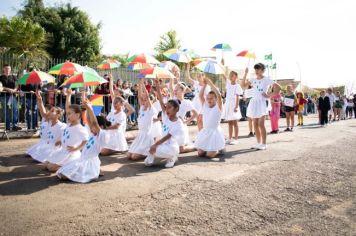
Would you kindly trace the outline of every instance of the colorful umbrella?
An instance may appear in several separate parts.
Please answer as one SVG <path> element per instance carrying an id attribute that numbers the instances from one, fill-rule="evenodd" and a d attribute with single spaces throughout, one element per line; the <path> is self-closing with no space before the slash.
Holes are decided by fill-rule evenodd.
<path id="1" fill-rule="evenodd" d="M 169 71 L 163 68 L 155 66 L 156 67 L 146 69 L 140 72 L 142 73 L 139 74 L 139 78 L 147 78 L 156 79 L 154 78 L 162 79 L 166 79 L 175 78 L 175 76 Z"/>
<path id="2" fill-rule="evenodd" d="M 184 49 L 182 51 L 188 54 L 192 59 L 199 58 L 200 56 L 192 50 Z"/>
<path id="3" fill-rule="evenodd" d="M 51 68 L 50 68 L 48 73 L 52 74 L 61 75 L 75 75 L 73 74 L 84 72 L 85 70 L 81 65 L 74 63 L 70 62 L 66 62 L 54 66 Z"/>
<path id="4" fill-rule="evenodd" d="M 192 59 L 188 54 L 187 52 L 182 51 L 178 49 L 170 49 L 163 53 L 163 55 L 170 59 L 178 62 L 187 63 L 191 61 L 192 61 Z"/>
<path id="5" fill-rule="evenodd" d="M 82 72 L 71 77 L 65 81 L 64 82 L 61 86 L 72 88 L 78 88 L 86 86 L 96 86 L 103 83 L 107 83 L 108 81 L 101 77 L 95 74 L 88 72 Z"/>
<path id="6" fill-rule="evenodd" d="M 207 73 L 218 75 L 219 74 L 224 74 L 225 72 L 225 71 L 224 67 L 220 64 L 213 60 L 205 60 L 196 65 L 195 67 L 204 72 Z"/>
<path id="7" fill-rule="evenodd" d="M 99 116 L 101 112 L 103 107 L 104 107 L 103 99 L 103 95 L 95 94 L 90 98 L 90 99 L 94 113 L 97 116 Z"/>
<path id="8" fill-rule="evenodd" d="M 232 51 L 232 49 L 230 45 L 226 43 L 218 43 L 220 44 L 216 44 L 211 50 L 215 51 L 217 50 L 228 51 Z"/>
<path id="9" fill-rule="evenodd" d="M 192 61 L 192 62 L 195 66 L 201 62 L 204 61 L 209 60 L 205 58 L 197 58 Z"/>
<path id="10" fill-rule="evenodd" d="M 153 67 L 152 66 L 151 64 L 143 63 L 131 63 L 128 65 L 128 69 L 131 70 L 141 70 L 149 68 Z"/>
<path id="11" fill-rule="evenodd" d="M 107 60 L 103 60 L 97 67 L 98 69 L 105 70 L 110 70 L 115 68 L 119 68 L 121 64 L 119 61 L 112 59 L 105 59 Z"/>
<path id="12" fill-rule="evenodd" d="M 85 67 L 84 65 L 84 69 L 87 71 L 97 75 L 100 76 L 97 71 L 90 67 L 86 65 Z"/>
<path id="13" fill-rule="evenodd" d="M 162 61 L 159 65 L 159 67 L 163 68 L 170 71 L 174 71 L 178 70 L 178 71 L 180 70 L 178 66 L 174 63 L 170 61 Z"/>
<path id="14" fill-rule="evenodd" d="M 150 64 L 154 64 L 158 65 L 160 62 L 155 58 L 154 57 L 147 54 L 141 53 L 143 54 L 140 54 L 134 55 L 127 59 L 127 61 L 129 64 L 134 63 L 141 63 Z"/>
<path id="15" fill-rule="evenodd" d="M 243 51 L 237 54 L 236 56 L 241 57 L 245 57 L 251 59 L 256 59 L 256 57 L 255 53 L 247 50 L 246 50 L 244 51 Z"/>
<path id="16" fill-rule="evenodd" d="M 34 84 L 39 84 L 43 82 L 46 83 L 54 83 L 55 81 L 55 77 L 53 77 L 53 76 L 41 71 L 38 71 L 34 70 L 33 72 L 27 73 L 20 78 L 17 82 L 17 83 L 21 85 Z"/>

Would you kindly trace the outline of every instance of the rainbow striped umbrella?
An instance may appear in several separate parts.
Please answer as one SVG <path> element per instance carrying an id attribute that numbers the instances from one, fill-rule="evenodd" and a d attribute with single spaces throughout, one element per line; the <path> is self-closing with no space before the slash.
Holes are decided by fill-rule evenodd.
<path id="1" fill-rule="evenodd" d="M 199 58 L 200 56 L 192 50 L 187 49 L 183 49 L 182 51 L 188 54 L 192 59 Z"/>
<path id="2" fill-rule="evenodd" d="M 153 67 L 151 66 L 153 65 L 146 63 L 131 63 L 128 65 L 128 69 L 131 70 L 141 70 L 145 69 Z"/>
<path id="3" fill-rule="evenodd" d="M 95 94 L 90 98 L 90 102 L 91 102 L 94 113 L 97 116 L 99 116 L 101 112 L 103 107 L 104 107 L 103 99 L 103 95 Z"/>
<path id="4" fill-rule="evenodd" d="M 217 50 L 228 51 L 232 51 L 232 49 L 230 45 L 226 43 L 218 43 L 220 44 L 216 44 L 211 50 L 215 51 Z"/>
<path id="5" fill-rule="evenodd" d="M 180 49 L 170 49 L 163 53 L 163 55 L 172 60 L 179 62 L 186 63 L 188 63 L 193 60 L 192 59 L 187 52 L 179 50 Z"/>
<path id="6" fill-rule="evenodd" d="M 84 67 L 78 64 L 70 62 L 63 62 L 65 63 L 58 64 L 49 69 L 49 72 L 47 73 L 58 75 L 73 75 L 77 73 L 80 73 L 85 71 Z"/>
<path id="7" fill-rule="evenodd" d="M 155 67 L 146 69 L 140 72 L 142 73 L 139 74 L 139 78 L 147 78 L 156 79 L 154 78 L 163 79 L 168 79 L 175 78 L 175 76 L 169 71 L 163 68 L 156 66 Z"/>
<path id="8" fill-rule="evenodd" d="M 105 59 L 107 60 L 103 60 L 97 67 L 98 69 L 105 70 L 110 70 L 115 68 L 119 68 L 121 64 L 119 61 L 112 59 Z"/>
<path id="9" fill-rule="evenodd" d="M 195 67 L 204 72 L 207 73 L 218 75 L 219 74 L 224 74 L 225 72 L 225 71 L 224 67 L 220 64 L 213 60 L 205 60 L 196 65 Z"/>
<path id="10" fill-rule="evenodd" d="M 256 59 L 256 54 L 253 52 L 246 50 L 245 50 L 241 52 L 236 55 L 238 57 L 244 57 L 250 59 Z"/>
<path id="11" fill-rule="evenodd" d="M 127 59 L 127 61 L 130 65 L 132 63 L 136 63 L 153 64 L 158 65 L 160 62 L 155 58 L 154 57 L 147 54 L 141 53 L 143 54 L 140 54 L 134 55 Z"/>
<path id="12" fill-rule="evenodd" d="M 41 71 L 38 71 L 34 70 L 33 72 L 27 73 L 20 78 L 17 82 L 18 84 L 22 85 L 33 84 L 50 83 L 54 83 L 56 78 L 51 75 Z"/>
<path id="13" fill-rule="evenodd" d="M 108 81 L 101 77 L 95 74 L 86 71 L 75 75 L 66 80 L 61 86 L 61 87 L 78 88 L 86 86 L 96 86 L 103 83 L 107 83 Z"/>
<path id="14" fill-rule="evenodd" d="M 178 66 L 174 63 L 170 61 L 162 61 L 159 65 L 159 67 L 163 68 L 170 71 L 177 71 L 177 70 L 179 71 L 180 70 Z"/>

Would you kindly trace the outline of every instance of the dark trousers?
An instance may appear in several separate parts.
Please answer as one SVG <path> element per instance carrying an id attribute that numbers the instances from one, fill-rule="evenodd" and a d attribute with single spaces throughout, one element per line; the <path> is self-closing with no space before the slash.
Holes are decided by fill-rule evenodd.
<path id="1" fill-rule="evenodd" d="M 356 104 L 353 108 L 354 112 L 354 115 L 356 119 Z"/>
<path id="2" fill-rule="evenodd" d="M 26 97 L 26 116 L 27 128 L 29 129 L 33 129 L 37 128 L 38 124 L 38 111 L 36 97 L 34 96 L 30 96 L 32 97 Z"/>
<path id="3" fill-rule="evenodd" d="M 320 123 L 322 125 L 327 124 L 328 122 L 328 110 L 321 110 Z"/>
<path id="4" fill-rule="evenodd" d="M 18 110 L 17 99 L 15 95 L 10 94 L 6 94 L 1 97 L 0 96 L 1 106 L 3 110 L 3 114 L 2 114 L 5 119 L 6 129 L 10 129 L 10 123 L 12 123 L 12 127 L 13 127 L 17 126 L 18 118 Z"/>

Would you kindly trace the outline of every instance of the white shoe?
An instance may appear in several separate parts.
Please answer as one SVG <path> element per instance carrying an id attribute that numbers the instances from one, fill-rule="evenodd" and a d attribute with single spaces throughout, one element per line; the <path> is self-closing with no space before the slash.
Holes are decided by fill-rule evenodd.
<path id="1" fill-rule="evenodd" d="M 152 166 L 154 162 L 154 156 L 152 155 L 148 155 L 144 161 L 144 164 L 147 166 Z"/>
<path id="2" fill-rule="evenodd" d="M 267 149 L 267 145 L 265 144 L 260 144 L 258 149 L 261 150 L 266 150 Z"/>
<path id="3" fill-rule="evenodd" d="M 231 140 L 229 139 L 227 139 L 225 143 L 226 144 L 231 144 Z"/>
<path id="4" fill-rule="evenodd" d="M 238 140 L 234 139 L 231 139 L 229 144 L 232 145 L 238 144 Z"/>
<path id="5" fill-rule="evenodd" d="M 167 160 L 166 164 L 165 165 L 166 168 L 172 168 L 177 160 L 177 157 L 173 157 L 173 158 Z"/>
<path id="6" fill-rule="evenodd" d="M 260 145 L 262 145 L 258 143 L 252 148 L 256 149 L 260 149 Z"/>

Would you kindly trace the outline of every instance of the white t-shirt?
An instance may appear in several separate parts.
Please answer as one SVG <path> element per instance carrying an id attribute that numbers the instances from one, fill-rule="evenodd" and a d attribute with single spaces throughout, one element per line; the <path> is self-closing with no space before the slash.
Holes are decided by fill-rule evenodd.
<path id="1" fill-rule="evenodd" d="M 126 129 L 126 121 L 127 117 L 125 112 L 123 111 L 119 112 L 116 114 L 115 115 L 116 111 L 112 112 L 111 111 L 107 117 L 107 120 L 112 123 L 110 124 L 113 125 L 120 124 L 119 130 L 125 131 Z"/>
<path id="2" fill-rule="evenodd" d="M 61 141 L 62 135 L 64 130 L 67 126 L 66 124 L 59 121 L 53 126 L 50 123 L 47 133 L 47 144 L 54 144 L 58 141 Z"/>
<path id="3" fill-rule="evenodd" d="M 50 122 L 46 121 L 43 118 L 40 125 L 40 131 L 39 133 L 41 140 L 47 140 L 47 138 L 46 133 L 47 133 L 49 128 Z"/>
<path id="4" fill-rule="evenodd" d="M 333 106 L 336 100 L 336 96 L 332 93 L 331 94 L 327 93 L 326 92 L 326 96 L 329 97 L 331 108 L 333 108 Z"/>
<path id="5" fill-rule="evenodd" d="M 138 127 L 140 131 L 145 131 L 147 132 L 151 130 L 153 122 L 153 118 L 156 117 L 157 117 L 157 113 L 156 109 L 152 106 L 152 107 L 146 110 L 145 111 L 143 106 L 140 107 L 138 118 Z"/>
<path id="6" fill-rule="evenodd" d="M 190 100 L 184 99 L 181 102 L 181 103 L 179 107 L 179 111 L 177 113 L 177 117 L 179 117 L 183 119 L 184 118 L 185 118 L 187 112 L 191 111 L 195 109 L 192 102 Z"/>
<path id="7" fill-rule="evenodd" d="M 259 99 L 264 98 L 262 99 L 268 100 L 268 98 L 266 98 L 261 94 L 266 93 L 267 93 L 269 86 L 273 85 L 274 83 L 274 81 L 268 77 L 263 77 L 263 78 L 259 80 L 255 78 L 251 78 L 249 81 L 251 82 L 252 87 L 254 90 L 254 95 L 252 99 Z"/>
<path id="8" fill-rule="evenodd" d="M 157 100 L 152 104 L 152 108 L 153 106 L 157 112 L 163 111 L 162 110 L 159 100 Z"/>
<path id="9" fill-rule="evenodd" d="M 194 87 L 194 98 L 199 98 L 200 91 L 202 90 L 203 86 L 201 86 L 197 80 L 194 80 L 193 89 Z M 207 84 L 204 92 L 204 96 L 206 97 L 207 95 L 211 90 L 210 86 L 208 85 Z"/>
<path id="10" fill-rule="evenodd" d="M 232 85 L 230 80 L 228 80 L 230 79 L 226 80 L 226 99 L 236 99 L 236 95 L 240 95 L 244 93 L 243 92 L 241 87 L 236 81 L 236 84 Z"/>
<path id="11" fill-rule="evenodd" d="M 166 114 L 166 113 L 163 112 L 162 115 L 162 124 L 163 122 L 162 129 L 162 137 L 167 136 L 165 135 L 170 134 L 171 136 L 171 138 L 164 143 L 178 145 L 177 139 L 178 140 L 184 136 L 184 126 L 182 120 L 178 118 L 177 121 L 174 122 L 170 121 L 170 120 Z"/>
<path id="12" fill-rule="evenodd" d="M 207 103 L 204 103 L 203 105 L 203 109 L 202 113 L 203 115 L 203 119 L 204 129 L 214 129 L 219 127 L 220 125 L 220 124 L 222 113 L 217 104 L 214 107 L 210 108 Z"/>
<path id="13" fill-rule="evenodd" d="M 96 135 L 91 134 L 88 141 L 82 151 L 81 156 L 86 158 L 90 157 L 94 157 L 98 156 L 101 151 L 108 142 L 108 138 L 107 131 L 103 130 L 100 130 L 99 134 L 95 136 Z"/>
<path id="14" fill-rule="evenodd" d="M 89 136 L 87 129 L 80 124 L 78 124 L 73 126 L 67 125 L 66 127 L 63 131 L 62 138 L 62 146 L 66 147 L 71 146 L 76 147 L 80 145 L 83 141 L 87 141 Z"/>

